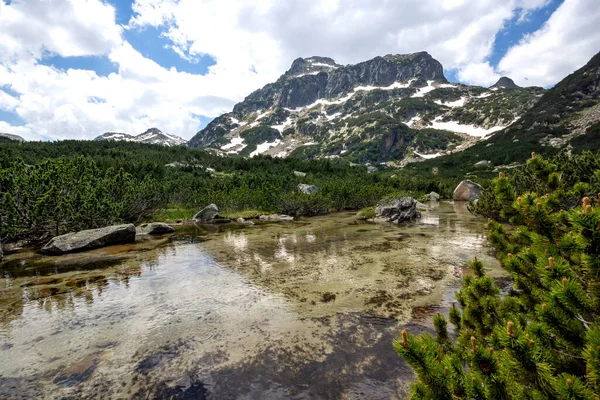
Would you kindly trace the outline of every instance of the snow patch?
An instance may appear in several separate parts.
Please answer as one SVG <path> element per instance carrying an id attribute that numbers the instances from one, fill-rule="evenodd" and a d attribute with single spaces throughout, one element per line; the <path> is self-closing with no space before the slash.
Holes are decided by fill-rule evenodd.
<path id="1" fill-rule="evenodd" d="M 424 87 L 418 89 L 416 93 L 411 96 L 412 97 L 424 97 L 425 94 L 430 92 L 436 89 L 437 88 L 432 85 L 434 81 L 430 80 L 431 81 L 427 81 L 427 83 L 428 85 Z"/>
<path id="2" fill-rule="evenodd" d="M 442 155 L 442 154 L 438 152 L 439 153 L 431 154 L 421 154 L 415 151 L 413 151 L 414 154 L 425 159 L 431 159 L 436 158 Z"/>
<path id="3" fill-rule="evenodd" d="M 222 146 L 221 147 L 222 150 L 227 150 L 238 146 L 243 145 L 244 139 L 240 137 L 236 137 L 231 139 L 230 143 L 226 144 Z"/>
<path id="4" fill-rule="evenodd" d="M 484 137 L 494 132 L 501 130 L 505 128 L 505 126 L 497 126 L 487 129 L 470 125 L 463 125 L 456 121 L 451 121 L 443 122 L 438 120 L 442 117 L 437 117 L 432 123 L 431 127 L 435 129 L 444 130 L 455 132 L 464 133 L 470 136 L 480 137 Z"/>
<path id="5" fill-rule="evenodd" d="M 412 118 L 406 123 L 407 126 L 412 127 L 414 123 L 420 121 L 421 119 L 421 117 L 420 116 L 416 116 Z"/>
<path id="6" fill-rule="evenodd" d="M 467 99 L 466 97 L 462 97 L 461 99 L 451 102 L 447 102 L 445 103 L 440 100 L 436 100 L 435 103 L 441 105 L 453 108 L 456 107 L 463 107 Z"/>
<path id="7" fill-rule="evenodd" d="M 486 92 L 476 97 L 476 98 L 480 99 L 488 97 L 492 95 L 492 93 Z"/>
<path id="8" fill-rule="evenodd" d="M 284 123 L 280 125 L 275 125 L 271 126 L 272 129 L 276 129 L 277 130 L 281 133 L 290 126 L 292 125 L 292 120 L 289 116 Z"/>
<path id="9" fill-rule="evenodd" d="M 273 142 L 265 142 L 261 144 L 257 145 L 257 149 L 250 154 L 250 158 L 255 156 L 263 153 L 270 149 L 270 148 L 275 147 L 281 143 L 282 142 L 278 139 L 277 139 Z"/>

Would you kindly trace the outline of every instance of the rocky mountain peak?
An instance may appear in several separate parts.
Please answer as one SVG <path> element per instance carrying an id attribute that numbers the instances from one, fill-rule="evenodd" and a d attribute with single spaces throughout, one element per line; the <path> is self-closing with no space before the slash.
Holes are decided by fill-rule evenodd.
<path id="1" fill-rule="evenodd" d="M 140 135 L 157 134 L 163 134 L 163 132 L 157 128 L 154 127 L 149 129 Z"/>
<path id="2" fill-rule="evenodd" d="M 489 88 L 493 88 L 504 89 L 504 88 L 509 89 L 519 88 L 520 86 L 516 85 L 514 81 L 508 77 L 503 76 L 493 85 Z"/>
<path id="3" fill-rule="evenodd" d="M 286 75 L 297 76 L 309 75 L 317 74 L 322 71 L 327 72 L 334 70 L 340 67 L 333 59 L 326 57 L 313 56 L 308 58 L 298 58 L 293 62 L 291 67 L 286 73 Z"/>

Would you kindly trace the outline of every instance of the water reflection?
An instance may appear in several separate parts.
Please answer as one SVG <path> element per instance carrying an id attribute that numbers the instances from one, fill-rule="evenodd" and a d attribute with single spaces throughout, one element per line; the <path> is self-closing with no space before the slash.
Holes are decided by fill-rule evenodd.
<path id="1" fill-rule="evenodd" d="M 389 398 L 403 393 L 411 372 L 390 350 L 390 342 L 402 325 L 410 319 L 412 306 L 440 302 L 448 285 L 457 284 L 464 262 L 476 255 L 495 266 L 491 258 L 487 258 L 482 223 L 451 204 L 442 204 L 425 214 L 421 223 L 399 226 L 358 223 L 350 212 L 289 224 L 264 224 L 251 227 L 221 226 L 183 226 L 172 236 L 61 257 L 45 257 L 27 252 L 9 255 L 1 266 L 0 306 L 0 398 L 26 397 L 73 398 L 133 398 L 174 397 L 184 394 L 200 399 L 208 393 L 217 398 L 307 397 Z"/>

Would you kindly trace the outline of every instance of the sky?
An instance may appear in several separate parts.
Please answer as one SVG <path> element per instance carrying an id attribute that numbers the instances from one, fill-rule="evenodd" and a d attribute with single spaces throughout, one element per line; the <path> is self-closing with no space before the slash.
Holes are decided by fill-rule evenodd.
<path id="1" fill-rule="evenodd" d="M 174 0 L 0 0 L 0 131 L 19 135 L 29 140 L 91 139 L 105 132 L 140 133 L 151 127 L 189 139 L 215 117 L 229 111 L 250 93 L 275 80 L 299 57 L 328 56 L 343 64 L 352 64 L 382 55 L 426 51 L 443 64 L 448 80 L 489 87 L 502 75 L 510 76 L 518 85 L 550 87 L 583 65 L 600 50 L 600 8 L 597 0 Z"/>

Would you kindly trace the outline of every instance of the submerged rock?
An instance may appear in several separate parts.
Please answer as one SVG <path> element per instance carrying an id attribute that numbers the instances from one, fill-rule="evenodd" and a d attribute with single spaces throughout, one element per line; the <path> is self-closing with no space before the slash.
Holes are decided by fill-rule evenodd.
<path id="1" fill-rule="evenodd" d="M 482 189 L 480 185 L 470 180 L 464 180 L 457 186 L 454 192 L 453 197 L 454 201 L 473 201 L 478 200 Z"/>
<path id="2" fill-rule="evenodd" d="M 71 233 L 55 237 L 42 248 L 41 252 L 52 255 L 57 255 L 94 249 L 116 244 L 131 243 L 135 241 L 136 230 L 134 224 L 119 225 Z"/>
<path id="3" fill-rule="evenodd" d="M 313 185 L 303 184 L 299 184 L 298 187 L 299 190 L 305 194 L 310 195 L 312 195 L 318 192 L 319 188 Z"/>
<path id="4" fill-rule="evenodd" d="M 195 215 L 194 215 L 193 219 L 199 222 L 206 223 L 213 221 L 218 215 L 219 211 L 218 207 L 214 204 L 210 204 Z"/>
<path id="5" fill-rule="evenodd" d="M 151 223 L 144 224 L 137 228 L 137 234 L 144 235 L 158 235 L 172 233 L 176 230 L 169 225 L 165 223 L 159 222 L 153 222 Z"/>
<path id="6" fill-rule="evenodd" d="M 380 205 L 375 208 L 376 218 L 382 218 L 387 222 L 392 222 L 399 223 L 409 221 L 420 217 L 421 215 L 417 209 L 418 203 L 413 197 L 404 196 L 397 199 L 394 199 L 385 204 Z"/>
<path id="7" fill-rule="evenodd" d="M 427 195 L 427 199 L 428 201 L 432 201 L 436 202 L 440 200 L 440 195 L 437 193 L 432 191 L 432 192 Z"/>
<path id="8" fill-rule="evenodd" d="M 294 220 L 292 216 L 280 214 L 273 214 L 271 215 L 263 215 L 259 216 L 259 219 L 265 221 L 285 222 L 289 222 Z"/>

